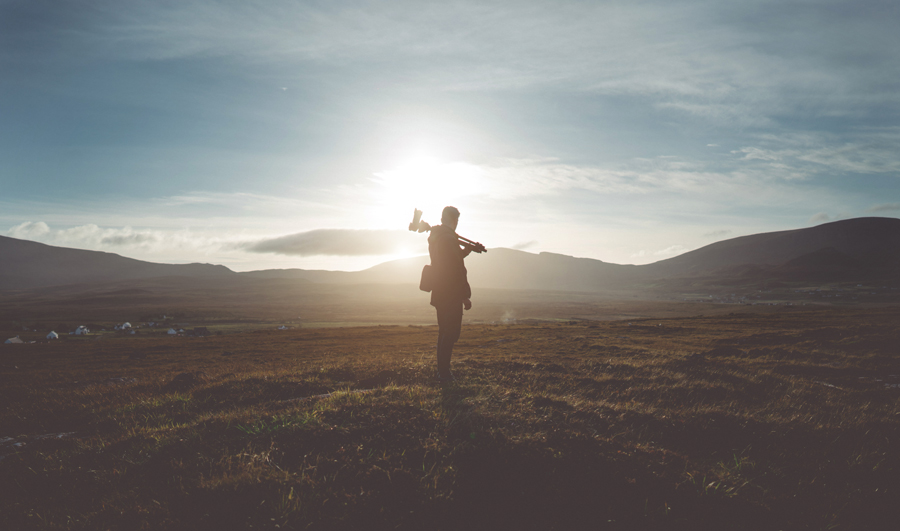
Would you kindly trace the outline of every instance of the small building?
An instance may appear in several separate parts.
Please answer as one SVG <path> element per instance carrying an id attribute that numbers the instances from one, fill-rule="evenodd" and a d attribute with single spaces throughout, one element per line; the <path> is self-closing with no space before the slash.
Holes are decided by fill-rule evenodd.
<path id="1" fill-rule="evenodd" d="M 50 340 L 51 339 L 57 339 L 59 338 L 58 334 L 54 331 L 51 331 L 46 337 L 46 339 Z"/>
<path id="2" fill-rule="evenodd" d="M 19 336 L 15 336 L 15 337 L 7 339 L 4 344 L 23 344 L 24 342 Z"/>

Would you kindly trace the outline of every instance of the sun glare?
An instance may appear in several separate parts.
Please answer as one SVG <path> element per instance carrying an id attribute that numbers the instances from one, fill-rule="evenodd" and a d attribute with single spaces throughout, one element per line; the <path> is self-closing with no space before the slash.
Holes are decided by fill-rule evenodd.
<path id="1" fill-rule="evenodd" d="M 414 207 L 424 211 L 423 219 L 433 224 L 438 224 L 441 210 L 444 206 L 452 204 L 464 210 L 466 198 L 481 193 L 480 175 L 481 171 L 477 166 L 462 162 L 445 162 L 427 155 L 416 155 L 408 158 L 394 168 L 376 173 L 373 180 L 379 185 L 376 200 L 373 206 L 372 219 L 391 227 L 405 227 L 411 219 Z"/>

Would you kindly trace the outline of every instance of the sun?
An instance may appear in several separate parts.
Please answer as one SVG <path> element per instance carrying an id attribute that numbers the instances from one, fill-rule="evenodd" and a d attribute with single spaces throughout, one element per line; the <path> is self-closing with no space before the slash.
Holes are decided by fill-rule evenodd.
<path id="1" fill-rule="evenodd" d="M 426 154 L 416 154 L 408 157 L 395 167 L 375 174 L 373 181 L 378 185 L 372 213 L 374 218 L 391 226 L 404 227 L 410 222 L 414 207 L 424 211 L 423 219 L 433 224 L 438 222 L 441 209 L 447 205 L 453 205 L 463 209 L 470 198 L 482 192 L 481 171 L 477 166 L 463 162 L 447 162 Z"/>

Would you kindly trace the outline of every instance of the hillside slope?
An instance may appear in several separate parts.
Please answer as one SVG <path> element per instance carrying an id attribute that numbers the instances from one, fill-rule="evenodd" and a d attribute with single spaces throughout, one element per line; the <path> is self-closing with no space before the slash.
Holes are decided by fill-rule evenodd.
<path id="1" fill-rule="evenodd" d="M 57 247 L 35 242 L 0 236 L 0 289 L 19 289 L 68 284 L 102 282 L 170 276 L 205 277 L 223 277 L 236 274 L 225 266 L 206 264 L 160 264 L 128 258 L 112 253 Z"/>
<path id="2" fill-rule="evenodd" d="M 876 267 L 886 267 L 900 262 L 900 219 L 868 217 L 832 222 L 808 228 L 751 235 L 721 241 L 672 258 L 644 266 L 651 276 L 661 278 L 706 273 L 725 268 L 744 265 L 765 265 L 778 266 L 812 253 L 816 253 L 829 248 L 860 264 Z"/>

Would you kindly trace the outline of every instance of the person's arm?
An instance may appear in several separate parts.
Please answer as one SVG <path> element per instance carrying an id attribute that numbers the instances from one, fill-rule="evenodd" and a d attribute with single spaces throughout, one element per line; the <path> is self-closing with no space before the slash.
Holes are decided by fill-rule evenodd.
<path id="1" fill-rule="evenodd" d="M 471 290 L 467 280 L 467 276 L 464 263 L 464 259 L 473 251 L 473 248 L 465 244 L 458 242 L 461 247 L 460 250 L 460 260 L 459 262 L 461 266 L 462 275 L 462 283 L 464 286 L 463 305 L 465 310 L 469 310 L 472 308 L 471 295 Z"/>

